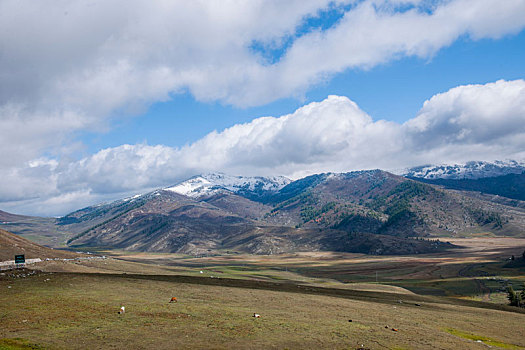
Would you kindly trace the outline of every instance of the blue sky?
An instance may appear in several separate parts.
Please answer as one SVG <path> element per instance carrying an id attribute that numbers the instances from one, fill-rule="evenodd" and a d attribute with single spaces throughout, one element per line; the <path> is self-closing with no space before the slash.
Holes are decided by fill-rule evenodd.
<path id="1" fill-rule="evenodd" d="M 235 175 L 282 175 L 295 178 L 318 172 L 339 172 L 376 168 L 394 171 L 427 163 L 458 163 L 474 160 L 525 160 L 525 0 L 268 0 L 264 1 L 146 2 L 139 0 L 95 0 L 28 2 L 1 0 L 0 5 L 0 169 L 0 209 L 25 214 L 60 215 L 81 207 L 174 184 L 198 173 L 218 171 Z"/>
<path id="2" fill-rule="evenodd" d="M 196 141 L 214 130 L 222 130 L 238 123 L 245 123 L 262 116 L 279 116 L 291 113 L 307 103 L 325 99 L 329 95 L 340 95 L 349 97 L 375 119 L 385 119 L 402 123 L 414 117 L 422 106 L 423 102 L 434 95 L 460 85 L 489 83 L 501 79 L 512 80 L 525 78 L 525 31 L 496 40 L 486 39 L 475 41 L 465 37 L 442 49 L 430 58 L 404 57 L 370 69 L 348 69 L 313 87 L 302 98 L 285 98 L 260 106 L 248 108 L 241 108 L 217 102 L 199 102 L 189 93 L 176 94 L 167 102 L 154 103 L 146 113 L 114 122 L 110 131 L 105 133 L 85 133 L 81 138 L 88 148 L 88 153 L 94 153 L 102 149 L 126 143 L 132 144 L 146 142 L 150 144 L 161 144 L 175 147 Z"/>

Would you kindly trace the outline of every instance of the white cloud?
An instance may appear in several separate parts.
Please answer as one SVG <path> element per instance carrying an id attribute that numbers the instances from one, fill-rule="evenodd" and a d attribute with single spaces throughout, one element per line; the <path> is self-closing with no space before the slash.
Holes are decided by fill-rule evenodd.
<path id="1" fill-rule="evenodd" d="M 73 2 L 57 0 L 32 2 L 1 0 L 0 8 L 0 148 L 13 156 L 1 157 L 0 166 L 20 165 L 47 152 L 60 154 L 62 145 L 71 143 L 73 132 L 87 130 L 103 130 L 115 112 L 139 113 L 151 103 L 168 100 L 172 94 L 189 91 L 200 101 L 217 101 L 238 106 L 260 105 L 285 97 L 299 97 L 313 85 L 347 68 L 367 68 L 404 56 L 429 57 L 461 36 L 469 36 L 473 39 L 494 38 L 518 32 L 525 26 L 525 0 L 458 0 L 433 2 L 392 0 L 338 1 L 323 0 L 269 1 L 162 1 L 124 0 L 110 1 L 82 0 Z M 323 9 L 338 8 L 343 11 L 341 4 L 353 4 L 339 21 L 325 31 L 313 30 L 303 35 L 296 33 L 307 17 L 317 16 Z M 251 47 L 255 41 L 266 47 L 277 47 L 290 40 L 291 44 L 278 62 L 267 62 Z M 399 4 L 414 4 L 409 11 L 399 11 Z"/>
<path id="2" fill-rule="evenodd" d="M 132 145 L 123 145 L 118 147 L 105 149 L 91 156 L 69 164 L 60 169 L 60 176 L 57 182 L 57 189 L 61 192 L 85 189 L 97 194 L 117 193 L 160 185 L 170 181 L 175 174 L 184 175 L 184 165 L 177 163 L 178 154 L 177 150 L 164 146 Z"/>
<path id="3" fill-rule="evenodd" d="M 194 168 L 202 168 L 204 163 L 210 170 L 219 168 L 237 172 L 254 174 L 261 173 L 271 174 L 277 171 L 290 176 L 296 171 L 302 171 L 308 168 L 312 171 L 320 170 L 326 164 L 330 163 L 331 168 L 336 171 L 349 167 L 344 158 L 351 159 L 353 154 L 362 153 L 361 148 L 368 147 L 370 143 L 381 142 L 386 138 L 392 139 L 392 146 L 397 143 L 394 135 L 397 131 L 393 124 L 383 121 L 375 122 L 353 102 L 345 97 L 331 96 L 322 102 L 310 104 L 298 109 L 295 113 L 277 118 L 268 117 L 256 119 L 250 123 L 234 126 L 219 133 L 214 132 L 191 145 L 180 149 L 184 164 L 190 164 Z"/>
<path id="4" fill-rule="evenodd" d="M 390 1 L 365 1 L 344 15 L 339 24 L 325 31 L 314 31 L 296 40 L 283 59 L 276 67 L 281 77 L 278 81 L 280 89 L 273 90 L 278 94 L 290 95 L 306 89 L 311 85 L 331 75 L 349 68 L 370 68 L 379 64 L 407 56 L 414 56 L 428 58 L 435 54 L 438 50 L 451 44 L 461 36 L 468 36 L 473 39 L 490 38 L 498 38 L 504 35 L 517 32 L 525 26 L 525 1 L 513 0 L 504 2 L 487 0 L 460 0 L 457 1 L 440 2 L 430 14 L 416 7 L 404 12 L 393 11 Z"/>
<path id="5" fill-rule="evenodd" d="M 467 85 L 454 88 L 445 93 L 436 95 L 424 103 L 423 107 L 416 118 L 409 121 L 405 124 L 409 132 L 413 133 L 420 143 L 424 140 L 427 147 L 433 147 L 437 144 L 450 145 L 459 144 L 490 143 L 501 138 L 505 138 L 514 133 L 525 133 L 525 124 L 523 124 L 525 113 L 525 85 L 523 80 L 509 81 L 500 80 L 496 82 L 483 85 Z"/>
<path id="6" fill-rule="evenodd" d="M 428 162 L 429 154 L 433 154 L 443 162 L 455 162 L 470 159 L 525 158 L 525 80 L 506 81 L 501 80 L 496 82 L 483 85 L 469 85 L 456 87 L 444 93 L 436 95 L 425 102 L 417 117 L 406 122 L 403 126 L 404 132 L 410 142 L 408 148 L 413 150 L 415 159 L 420 159 L 420 163 Z"/>
<path id="7" fill-rule="evenodd" d="M 0 166 L 11 166 L 16 159 L 20 164 L 71 141 L 72 132 L 86 130 L 105 130 L 108 120 L 116 111 L 130 114 L 139 113 L 151 103 L 169 99 L 170 95 L 187 89 L 201 100 L 225 100 L 232 92 L 230 87 L 247 79 L 247 72 L 262 70 L 257 58 L 248 47 L 253 40 L 269 40 L 291 33 L 304 16 L 316 13 L 318 9 L 327 6 L 329 0 L 287 1 L 255 1 L 245 2 L 231 1 L 209 2 L 123 0 L 119 1 L 69 1 L 52 0 L 29 3 L 12 0 L 2 0 L 0 6 L 0 148 L 13 156 L 0 159 Z"/>
<path id="8" fill-rule="evenodd" d="M 428 163 L 452 163 L 472 160 L 525 159 L 525 80 L 501 81 L 489 84 L 460 86 L 434 96 L 426 101 L 416 117 L 403 124 L 381 120 L 375 121 L 347 97 L 330 96 L 323 101 L 309 104 L 288 115 L 258 118 L 249 123 L 236 125 L 221 132 L 213 132 L 194 143 L 180 148 L 142 144 L 128 145 L 105 149 L 79 161 L 66 162 L 42 158 L 36 159 L 17 171 L 1 170 L 0 198 L 4 198 L 3 209 L 44 214 L 59 214 L 103 199 L 118 198 L 131 193 L 173 184 L 198 173 L 214 171 L 246 175 L 285 175 L 293 178 L 317 172 L 338 172 L 371 168 L 394 169 Z"/>

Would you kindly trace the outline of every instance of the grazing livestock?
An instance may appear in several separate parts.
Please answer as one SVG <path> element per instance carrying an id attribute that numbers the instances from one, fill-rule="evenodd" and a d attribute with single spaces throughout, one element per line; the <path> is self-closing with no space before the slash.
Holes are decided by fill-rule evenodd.
<path id="1" fill-rule="evenodd" d="M 255 313 L 253 315 L 254 318 L 260 318 L 261 316 L 259 314 Z"/>
<path id="2" fill-rule="evenodd" d="M 177 298 L 176 297 L 172 297 L 170 301 L 170 303 L 177 302 Z"/>
<path id="3" fill-rule="evenodd" d="M 125 312 L 125 307 L 123 306 L 122 305 L 118 313 L 119 314 L 124 314 Z"/>

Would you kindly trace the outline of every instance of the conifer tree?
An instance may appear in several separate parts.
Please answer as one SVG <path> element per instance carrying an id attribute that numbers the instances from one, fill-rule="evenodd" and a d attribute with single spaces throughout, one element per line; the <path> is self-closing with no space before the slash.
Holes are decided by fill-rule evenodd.
<path id="1" fill-rule="evenodd" d="M 507 297 L 509 301 L 509 305 L 512 306 L 517 306 L 518 300 L 517 295 L 512 286 L 508 286 L 507 289 L 507 293 L 508 293 Z"/>

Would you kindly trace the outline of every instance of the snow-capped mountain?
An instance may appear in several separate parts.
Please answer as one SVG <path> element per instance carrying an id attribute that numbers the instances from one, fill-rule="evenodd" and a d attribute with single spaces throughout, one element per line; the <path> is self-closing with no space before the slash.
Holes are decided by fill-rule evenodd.
<path id="1" fill-rule="evenodd" d="M 249 193 L 260 194 L 266 192 L 277 192 L 292 181 L 288 178 L 280 176 L 268 177 L 256 177 L 234 176 L 218 173 L 210 173 L 193 177 L 174 186 L 163 189 L 165 190 L 175 192 L 189 197 L 196 198 L 206 195 L 210 195 L 225 190 L 235 193 L 245 194 Z"/>
<path id="2" fill-rule="evenodd" d="M 475 179 L 500 176 L 511 174 L 520 174 L 525 171 L 525 163 L 512 160 L 508 161 L 496 161 L 492 162 L 478 161 L 471 161 L 464 164 L 446 165 L 427 165 L 411 168 L 404 171 L 403 176 L 407 177 L 427 179 Z"/>

